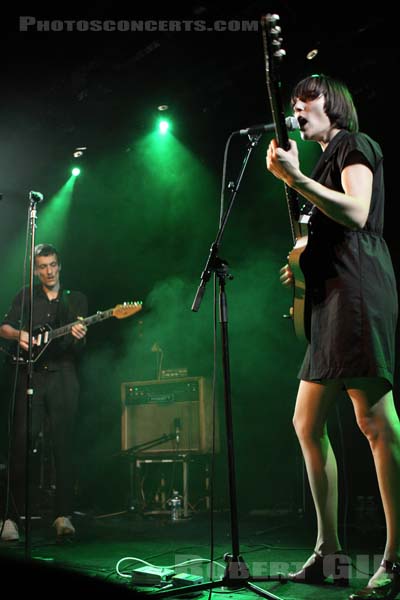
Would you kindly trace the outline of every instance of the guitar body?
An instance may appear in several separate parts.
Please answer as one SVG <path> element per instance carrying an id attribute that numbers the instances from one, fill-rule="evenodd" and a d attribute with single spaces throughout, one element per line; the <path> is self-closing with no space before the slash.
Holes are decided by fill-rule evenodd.
<path id="1" fill-rule="evenodd" d="M 39 326 L 33 330 L 32 335 L 34 342 L 32 346 L 32 359 L 34 363 L 44 351 L 49 344 L 52 338 L 52 334 L 53 328 L 48 324 L 44 324 Z"/>
<path id="2" fill-rule="evenodd" d="M 302 342 L 309 340 L 310 328 L 305 277 L 301 267 L 301 257 L 306 248 L 308 239 L 303 231 L 304 227 L 300 220 L 300 213 L 299 204 L 296 192 L 284 184 L 285 193 L 287 202 L 293 242 L 294 246 L 288 257 L 288 262 L 294 278 L 293 305 L 290 310 L 290 316 L 293 322 L 296 336 Z M 281 94 L 282 87 L 279 75 L 280 64 L 286 53 L 281 46 L 282 40 L 279 22 L 279 16 L 275 14 L 268 14 L 261 19 L 265 55 L 266 77 L 270 105 L 273 118 L 278 146 L 286 150 L 290 149 L 290 144 Z"/>
<path id="3" fill-rule="evenodd" d="M 298 238 L 292 250 L 288 256 L 288 263 L 293 275 L 294 280 L 293 289 L 293 303 L 290 311 L 290 315 L 292 319 L 296 336 L 299 340 L 305 343 L 310 339 L 310 332 L 309 307 L 307 297 L 305 277 L 301 265 L 302 257 L 308 242 L 308 237 L 305 235 Z"/>

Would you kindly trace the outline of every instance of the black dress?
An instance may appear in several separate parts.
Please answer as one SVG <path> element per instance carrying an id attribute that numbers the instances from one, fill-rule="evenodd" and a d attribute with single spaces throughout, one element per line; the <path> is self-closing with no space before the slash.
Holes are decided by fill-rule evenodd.
<path id="1" fill-rule="evenodd" d="M 363 229 L 352 230 L 330 219 L 314 206 L 310 212 L 307 247 L 302 256 L 301 265 L 305 276 L 311 310 L 310 340 L 298 378 L 310 381 L 356 377 L 384 377 L 392 386 L 395 360 L 395 336 L 398 308 L 396 284 L 392 262 L 386 243 L 383 238 L 384 200 L 383 156 L 379 145 L 365 134 L 342 131 L 335 136 L 321 156 L 311 176 L 328 188 L 343 192 L 340 174 L 347 165 L 360 162 L 368 166 L 373 173 L 373 186 L 371 204 L 367 222 Z"/>

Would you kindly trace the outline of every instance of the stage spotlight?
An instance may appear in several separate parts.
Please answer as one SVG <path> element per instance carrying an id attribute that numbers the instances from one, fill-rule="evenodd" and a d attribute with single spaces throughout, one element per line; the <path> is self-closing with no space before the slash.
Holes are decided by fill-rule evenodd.
<path id="1" fill-rule="evenodd" d="M 74 149 L 73 156 L 76 158 L 80 158 L 87 149 L 87 147 L 78 147 Z"/>
<path id="2" fill-rule="evenodd" d="M 161 135 L 165 135 L 169 130 L 170 128 L 170 124 L 168 120 L 164 119 L 163 119 L 159 121 L 159 131 Z"/>
<path id="3" fill-rule="evenodd" d="M 71 172 L 72 175 L 76 177 L 80 175 L 81 171 L 80 168 L 76 167 L 74 167 Z"/>

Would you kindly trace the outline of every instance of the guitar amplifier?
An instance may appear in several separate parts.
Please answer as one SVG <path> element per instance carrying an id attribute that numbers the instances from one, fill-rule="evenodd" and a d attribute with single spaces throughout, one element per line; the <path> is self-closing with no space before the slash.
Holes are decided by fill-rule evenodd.
<path id="1" fill-rule="evenodd" d="M 204 377 L 188 377 L 179 379 L 142 381 L 134 382 L 125 382 L 121 384 L 122 417 L 121 422 L 121 442 L 122 450 L 129 450 L 142 451 L 148 454 L 158 454 L 178 452 L 210 453 L 212 449 L 212 402 L 211 391 L 207 381 Z M 216 418 L 216 451 L 219 447 L 218 421 Z"/>

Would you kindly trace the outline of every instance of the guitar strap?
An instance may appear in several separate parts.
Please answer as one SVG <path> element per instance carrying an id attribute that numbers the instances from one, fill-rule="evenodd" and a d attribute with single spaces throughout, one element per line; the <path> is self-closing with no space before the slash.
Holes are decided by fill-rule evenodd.
<path id="1" fill-rule="evenodd" d="M 70 303 L 71 291 L 67 289 L 62 288 L 61 291 L 58 310 L 57 327 L 67 324 L 75 318 L 70 316 L 72 312 Z"/>

